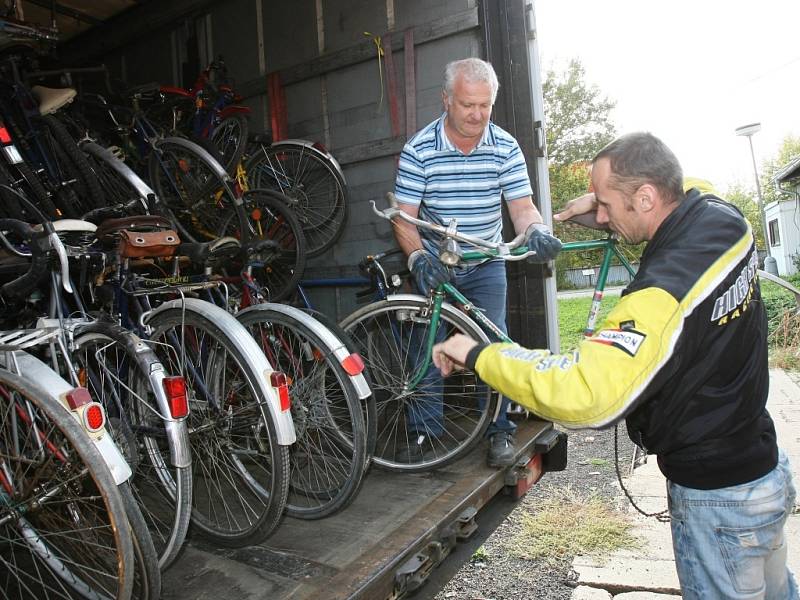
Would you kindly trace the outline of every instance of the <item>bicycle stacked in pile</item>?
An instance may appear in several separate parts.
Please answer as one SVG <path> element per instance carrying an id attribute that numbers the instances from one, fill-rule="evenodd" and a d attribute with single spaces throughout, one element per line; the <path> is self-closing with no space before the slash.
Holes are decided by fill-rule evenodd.
<path id="1" fill-rule="evenodd" d="M 321 315 L 276 303 L 292 294 L 308 255 L 323 253 L 335 241 L 346 216 L 344 180 L 336 162 L 322 149 L 300 139 L 281 143 L 253 142 L 235 165 L 219 163 L 233 135 L 246 133 L 231 89 L 207 77 L 199 89 L 186 91 L 194 102 L 187 108 L 184 94 L 152 84 L 110 94 L 40 84 L 58 73 L 33 70 L 26 55 L 10 54 L 0 60 L 0 345 L 0 587 L 11 597 L 158 598 L 161 572 L 177 558 L 189 532 L 230 548 L 262 542 L 278 527 L 283 514 L 312 520 L 334 514 L 349 504 L 359 489 L 375 443 L 375 409 L 361 359 L 344 333 Z"/>

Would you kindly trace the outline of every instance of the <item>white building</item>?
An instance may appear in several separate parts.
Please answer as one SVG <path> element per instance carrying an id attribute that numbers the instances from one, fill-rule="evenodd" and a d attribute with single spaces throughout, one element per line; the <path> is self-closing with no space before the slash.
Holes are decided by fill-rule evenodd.
<path id="1" fill-rule="evenodd" d="M 765 206 L 765 219 L 767 224 L 769 249 L 771 255 L 776 259 L 778 272 L 781 276 L 785 276 L 797 273 L 800 268 L 800 156 L 778 173 L 774 179 L 775 184 L 783 194 L 780 200 L 771 203 Z"/>

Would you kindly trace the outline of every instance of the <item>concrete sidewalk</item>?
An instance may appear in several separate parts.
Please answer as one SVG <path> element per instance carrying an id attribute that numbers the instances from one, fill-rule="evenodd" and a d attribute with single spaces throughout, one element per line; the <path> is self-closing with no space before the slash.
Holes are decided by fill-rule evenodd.
<path id="1" fill-rule="evenodd" d="M 641 548 L 619 551 L 601 560 L 586 555 L 574 558 L 573 568 L 578 574 L 578 586 L 572 594 L 572 600 L 648 600 L 680 598 L 680 589 L 674 563 L 669 524 L 641 516 L 629 505 L 629 509 L 634 525 L 632 533 L 642 540 Z M 773 369 L 770 373 L 770 393 L 767 405 L 775 423 L 779 444 L 789 457 L 796 487 L 800 488 L 800 376 Z M 652 455 L 646 464 L 636 469 L 631 477 L 623 481 L 639 507 L 650 514 L 667 508 L 665 481 L 658 468 Z M 788 564 L 800 580 L 800 513 L 789 517 L 786 532 L 789 548 Z"/>

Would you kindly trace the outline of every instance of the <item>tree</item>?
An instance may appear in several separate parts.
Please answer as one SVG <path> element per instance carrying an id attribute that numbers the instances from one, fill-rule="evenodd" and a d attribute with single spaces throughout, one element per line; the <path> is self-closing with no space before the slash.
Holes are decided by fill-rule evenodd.
<path id="1" fill-rule="evenodd" d="M 616 104 L 602 95 L 598 87 L 585 83 L 585 71 L 579 60 L 573 59 L 565 71 L 557 73 L 553 70 L 548 70 L 543 86 L 544 103 L 546 122 L 546 135 L 549 163 L 555 166 L 563 166 L 587 162 L 604 146 L 615 138 L 615 127 L 610 118 L 610 112 Z"/>
<path id="2" fill-rule="evenodd" d="M 616 104 L 602 95 L 598 87 L 585 83 L 585 70 L 578 60 L 572 60 L 564 72 L 548 70 L 543 86 L 544 104 L 551 198 L 554 212 L 558 212 L 566 202 L 586 192 L 589 186 L 589 162 L 600 149 L 613 140 L 616 134 L 609 114 Z M 597 251 L 580 252 L 563 252 L 557 260 L 556 269 L 560 275 L 568 268 L 589 267 L 600 261 Z M 554 233 L 564 240 L 590 239 L 596 236 L 596 232 L 577 226 L 556 224 Z"/>
<path id="3" fill-rule="evenodd" d="M 762 222 L 759 213 L 757 201 L 754 191 L 747 188 L 741 183 L 737 183 L 728 188 L 723 198 L 738 208 L 749 222 L 756 238 L 756 248 L 765 248 Z"/>
<path id="4" fill-rule="evenodd" d="M 763 161 L 760 180 L 762 189 L 762 193 L 765 205 L 771 202 L 785 198 L 785 195 L 780 193 L 777 189 L 773 179 L 781 170 L 800 157 L 800 137 L 788 135 L 783 141 L 775 157 Z"/>

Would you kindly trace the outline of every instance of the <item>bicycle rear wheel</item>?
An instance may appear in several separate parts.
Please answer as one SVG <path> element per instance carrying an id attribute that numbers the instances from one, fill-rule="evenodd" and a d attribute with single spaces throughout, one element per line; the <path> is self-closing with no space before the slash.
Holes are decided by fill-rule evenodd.
<path id="1" fill-rule="evenodd" d="M 131 535 L 126 523 L 125 506 L 112 476 L 97 449 L 71 415 L 38 386 L 15 375 L 2 371 L 0 380 L 0 500 L 0 587 L 8 597 L 21 599 L 95 597 L 125 600 L 130 597 L 133 583 L 134 557 Z"/>
<path id="2" fill-rule="evenodd" d="M 423 298 L 407 297 L 382 300 L 357 310 L 341 323 L 342 328 L 349 333 L 365 363 L 375 397 L 377 418 L 377 438 L 373 461 L 380 466 L 393 470 L 420 472 L 442 467 L 461 457 L 481 440 L 495 413 L 496 395 L 471 371 L 461 371 L 443 379 L 432 365 L 414 388 L 410 383 L 419 376 L 418 372 L 428 351 L 425 343 L 431 327 L 429 302 Z M 443 305 L 436 340 L 443 340 L 458 332 L 480 341 L 488 342 L 488 338 L 479 326 L 449 305 Z M 422 456 L 414 458 L 400 458 L 421 434 L 425 436 Z"/>
<path id="3" fill-rule="evenodd" d="M 341 235 L 348 216 L 348 205 L 346 201 L 346 186 L 324 153 L 301 143 L 284 142 L 268 147 L 262 146 L 249 159 L 246 165 L 247 178 L 251 188 L 270 189 L 279 192 L 289 199 L 289 206 L 295 211 L 302 226 L 308 244 L 308 255 L 312 257 L 319 256 L 330 248 Z"/>
<path id="4" fill-rule="evenodd" d="M 131 489 L 153 539 L 160 567 L 164 570 L 174 561 L 184 542 L 191 517 L 191 463 L 175 466 L 171 456 L 188 456 L 188 448 L 170 448 L 179 438 L 188 442 L 185 420 L 174 420 L 160 408 L 149 378 L 150 373 L 163 368 L 157 356 L 135 335 L 117 326 L 103 323 L 93 323 L 80 329 L 75 337 L 72 358 L 82 384 L 89 389 L 94 399 L 104 405 L 109 416 L 109 429 L 132 469 Z M 183 430 L 183 435 L 170 435 L 170 429 Z"/>
<path id="5" fill-rule="evenodd" d="M 193 465 L 192 522 L 204 535 L 221 545 L 235 547 L 260 543 L 270 535 L 277 525 L 283 512 L 288 492 L 289 450 L 278 443 L 276 429 L 255 382 L 265 374 L 252 371 L 237 343 L 209 318 L 188 309 L 168 309 L 154 315 L 147 323 L 152 329 L 151 340 L 174 346 L 177 354 L 171 352 L 160 357 L 169 373 L 184 373 L 190 406 L 189 429 Z"/>
<path id="6" fill-rule="evenodd" d="M 311 327 L 283 312 L 261 305 L 237 315 L 259 345 L 272 366 L 286 374 L 290 384 L 289 389 L 297 441 L 290 450 L 290 485 L 286 511 L 289 516 L 308 519 L 317 519 L 336 513 L 350 503 L 359 489 L 367 458 L 367 437 L 359 394 L 331 348 Z"/>

